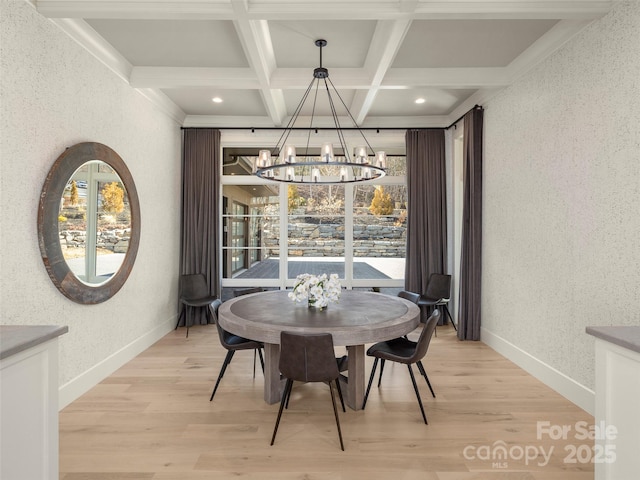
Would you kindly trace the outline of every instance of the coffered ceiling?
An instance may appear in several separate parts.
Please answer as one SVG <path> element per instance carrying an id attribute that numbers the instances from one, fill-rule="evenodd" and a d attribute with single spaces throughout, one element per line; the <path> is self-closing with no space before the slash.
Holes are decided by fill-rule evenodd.
<path id="1" fill-rule="evenodd" d="M 285 126 L 313 77 L 313 69 L 319 65 L 319 49 L 313 42 L 321 37 L 329 42 L 323 49 L 323 66 L 358 124 L 367 127 L 420 127 L 447 126 L 476 104 L 481 104 L 531 69 L 592 21 L 608 12 L 612 1 L 580 0 L 550 1 L 516 0 L 438 0 L 325 0 L 321 2 L 289 0 L 31 0 L 39 12 L 48 17 L 127 82 L 185 126 L 246 127 Z M 315 114 L 324 117 L 329 113 L 327 105 L 319 104 Z M 319 124 L 330 123 L 328 118 L 318 118 Z M 308 107 L 300 115 L 310 115 Z M 222 103 L 212 102 L 218 96 Z"/>

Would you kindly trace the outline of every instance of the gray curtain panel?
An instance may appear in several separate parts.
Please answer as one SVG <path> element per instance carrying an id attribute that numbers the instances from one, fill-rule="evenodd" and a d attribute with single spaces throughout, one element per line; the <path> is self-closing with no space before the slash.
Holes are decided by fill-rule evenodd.
<path id="1" fill-rule="evenodd" d="M 421 129 L 406 131 L 406 142 L 408 201 L 405 281 L 405 289 L 412 292 L 425 293 L 430 273 L 445 273 L 447 257 L 447 222 L 446 199 L 445 144 L 445 129 Z"/>
<path id="2" fill-rule="evenodd" d="M 220 131 L 216 129 L 184 129 L 183 134 L 182 198 L 181 243 L 180 270 L 181 274 L 205 274 L 210 294 L 219 297 L 220 283 L 220 262 L 218 256 L 218 250 L 220 239 L 219 225 L 220 159 Z M 187 308 L 185 321 L 187 325 L 208 323 L 205 308 Z"/>
<path id="3" fill-rule="evenodd" d="M 481 256 L 482 234 L 482 175 L 483 153 L 483 111 L 481 107 L 476 107 L 464 116 L 464 137 L 463 144 L 464 178 L 462 239 L 461 252 L 460 283 L 458 317 L 458 338 L 462 340 L 480 340 L 481 314 Z"/>

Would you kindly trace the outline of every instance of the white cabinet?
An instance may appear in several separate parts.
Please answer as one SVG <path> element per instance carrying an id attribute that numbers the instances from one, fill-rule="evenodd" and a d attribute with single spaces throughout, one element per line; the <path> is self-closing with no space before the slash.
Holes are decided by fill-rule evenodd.
<path id="1" fill-rule="evenodd" d="M 67 332 L 67 327 L 49 326 L 0 326 L 0 479 L 5 480 L 54 480 L 58 478 L 58 336 Z"/>
<path id="2" fill-rule="evenodd" d="M 611 327 L 588 327 L 586 332 L 596 337 L 596 364 L 595 375 L 596 405 L 595 418 L 600 434 L 596 440 L 595 450 L 596 458 L 601 451 L 601 461 L 595 464 L 595 480 L 636 480 L 640 470 L 640 327 Z"/>

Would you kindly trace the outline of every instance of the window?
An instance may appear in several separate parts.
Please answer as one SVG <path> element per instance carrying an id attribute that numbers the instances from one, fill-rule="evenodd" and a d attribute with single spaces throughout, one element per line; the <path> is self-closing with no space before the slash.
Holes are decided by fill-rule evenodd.
<path id="1" fill-rule="evenodd" d="M 223 185 L 223 210 L 222 214 L 223 226 L 222 250 L 223 254 L 223 278 L 261 278 L 278 279 L 279 237 L 279 197 L 267 188 L 248 185 Z"/>
<path id="2" fill-rule="evenodd" d="M 224 149 L 222 186 L 223 206 L 223 287 L 245 287 L 254 286 L 284 288 L 293 286 L 296 276 L 301 273 L 338 273 L 345 288 L 400 287 L 404 286 L 407 193 L 406 188 L 406 163 L 404 155 L 388 156 L 387 176 L 372 183 L 353 183 L 330 185 L 292 184 L 263 180 L 251 174 L 252 161 L 259 148 L 248 150 Z"/>

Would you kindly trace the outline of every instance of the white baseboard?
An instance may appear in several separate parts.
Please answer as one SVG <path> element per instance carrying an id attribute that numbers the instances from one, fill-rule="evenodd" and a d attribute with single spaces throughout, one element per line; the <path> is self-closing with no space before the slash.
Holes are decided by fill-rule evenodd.
<path id="1" fill-rule="evenodd" d="M 106 378 L 119 368 L 155 343 L 169 332 L 175 328 L 175 318 L 164 323 L 130 343 L 104 360 L 59 388 L 59 410 L 61 410 Z"/>
<path id="2" fill-rule="evenodd" d="M 595 392 L 587 388 L 556 369 L 538 359 L 501 337 L 481 327 L 481 338 L 482 342 L 489 346 L 566 398 L 590 414 L 595 415 Z"/>

